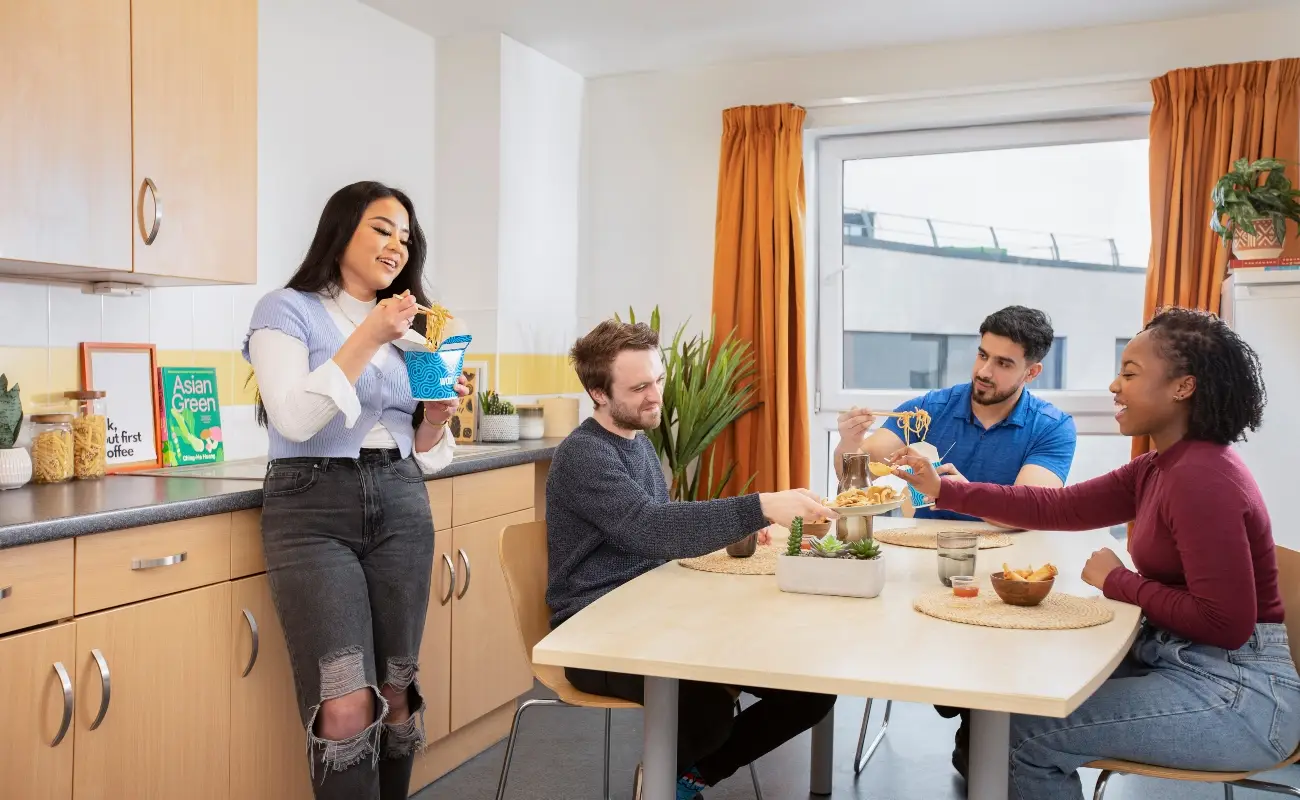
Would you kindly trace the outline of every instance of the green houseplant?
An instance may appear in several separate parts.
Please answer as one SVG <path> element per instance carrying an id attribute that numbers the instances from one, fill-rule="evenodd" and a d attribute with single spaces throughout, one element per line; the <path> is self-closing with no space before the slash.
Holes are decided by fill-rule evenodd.
<path id="1" fill-rule="evenodd" d="M 819 539 L 812 539 L 807 550 L 802 549 L 804 521 L 797 517 L 792 523 L 785 553 L 778 555 L 776 575 L 779 589 L 785 592 L 868 598 L 876 597 L 883 591 L 885 580 L 885 556 L 879 545 L 869 538 L 849 543 L 842 542 L 831 532 Z"/>
<path id="2" fill-rule="evenodd" d="M 752 379 L 756 372 L 751 346 L 731 332 L 719 340 L 712 329 L 707 335 L 686 336 L 684 323 L 677 331 L 669 345 L 662 347 L 666 373 L 661 423 L 658 428 L 647 433 L 671 477 L 670 496 L 673 501 L 713 499 L 721 496 L 737 467 L 735 460 L 722 465 L 719 474 L 712 456 L 704 457 L 709 447 L 731 424 L 757 407 Z M 660 332 L 660 313 L 656 305 L 648 324 L 655 332 Z M 741 493 L 748 491 L 756 476 L 748 476 Z M 636 313 L 629 308 L 629 322 L 636 323 Z"/>
<path id="3" fill-rule="evenodd" d="M 479 424 L 479 441 L 501 443 L 518 441 L 520 437 L 519 419 L 515 406 L 502 398 L 494 391 L 486 391 L 479 394 L 481 420 Z"/>
<path id="4" fill-rule="evenodd" d="M 19 384 L 9 385 L 7 375 L 0 374 L 0 490 L 14 488 L 24 485 L 32 478 L 32 466 L 30 455 L 25 448 L 18 447 L 17 443 L 23 422 L 23 415 Z"/>
<path id="5" fill-rule="evenodd" d="M 1286 236 L 1286 224 L 1288 220 L 1300 223 L 1300 191 L 1295 190 L 1285 174 L 1286 162 L 1278 159 L 1262 159 L 1251 162 L 1243 158 L 1236 161 L 1229 172 L 1220 178 L 1212 191 L 1213 214 L 1210 227 L 1223 241 L 1225 245 L 1231 244 L 1233 252 L 1239 259 L 1248 260 L 1275 258 L 1281 253 Z"/>

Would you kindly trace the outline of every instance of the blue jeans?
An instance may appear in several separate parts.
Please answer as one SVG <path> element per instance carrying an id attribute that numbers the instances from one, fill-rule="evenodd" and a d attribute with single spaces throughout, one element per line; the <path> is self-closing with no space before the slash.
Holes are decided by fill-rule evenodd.
<path id="1" fill-rule="evenodd" d="M 1077 768 L 1099 758 L 1112 758 L 1174 768 L 1226 771 L 1264 770 L 1289 757 L 1300 741 L 1300 680 L 1289 653 L 1286 629 L 1282 624 L 1259 624 L 1245 646 L 1234 651 L 1194 643 L 1146 624 L 1140 632 L 1130 652 L 1109 680 L 1066 719 L 1013 715 L 1011 724 L 1010 793 L 1013 800 L 1063 800 L 1083 797 Z"/>

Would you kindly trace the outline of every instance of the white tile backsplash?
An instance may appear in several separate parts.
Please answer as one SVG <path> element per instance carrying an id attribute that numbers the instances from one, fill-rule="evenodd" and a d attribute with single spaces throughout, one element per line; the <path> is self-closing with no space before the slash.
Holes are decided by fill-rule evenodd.
<path id="1" fill-rule="evenodd" d="M 196 325 L 194 317 L 193 296 L 196 290 L 188 287 L 170 287 L 153 289 L 149 292 L 151 334 L 154 344 L 161 350 L 194 350 L 194 332 Z"/>
<path id="2" fill-rule="evenodd" d="M 198 288 L 193 291 L 193 349 L 198 350 L 226 350 L 230 348 L 230 337 L 233 299 L 233 287 L 220 286 Z"/>
<path id="3" fill-rule="evenodd" d="M 148 293 L 132 297 L 106 297 L 102 298 L 103 310 L 103 340 L 110 342 L 147 343 L 152 342 L 151 333 L 151 311 Z"/>
<path id="4" fill-rule="evenodd" d="M 0 346 L 19 347 L 47 347 L 49 340 L 49 286 L 42 284 L 15 282 L 0 282 Z"/>
<path id="5" fill-rule="evenodd" d="M 104 342 L 102 319 L 103 298 L 97 295 L 84 294 L 79 286 L 49 285 L 49 347 L 74 347 L 83 342 Z"/>
<path id="6" fill-rule="evenodd" d="M 260 300 L 269 290 L 258 286 L 241 286 L 233 288 L 232 319 L 230 348 L 237 351 L 242 350 L 245 338 L 247 334 L 253 311 Z"/>

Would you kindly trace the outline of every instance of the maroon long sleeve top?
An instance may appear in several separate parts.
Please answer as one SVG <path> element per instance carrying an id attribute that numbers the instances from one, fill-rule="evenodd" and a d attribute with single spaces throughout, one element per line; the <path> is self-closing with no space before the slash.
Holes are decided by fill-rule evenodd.
<path id="1" fill-rule="evenodd" d="M 1284 617 L 1270 522 L 1260 490 L 1242 460 L 1232 448 L 1203 441 L 1183 440 L 1159 454 L 1148 453 L 1101 477 L 1063 488 L 991 485 L 943 480 L 937 506 L 1029 529 L 1056 530 L 1089 530 L 1134 521 L 1128 548 L 1138 572 L 1116 567 L 1104 580 L 1104 596 L 1139 606 L 1151 624 L 1194 642 L 1234 650 L 1246 644 L 1257 622 L 1282 622 Z"/>

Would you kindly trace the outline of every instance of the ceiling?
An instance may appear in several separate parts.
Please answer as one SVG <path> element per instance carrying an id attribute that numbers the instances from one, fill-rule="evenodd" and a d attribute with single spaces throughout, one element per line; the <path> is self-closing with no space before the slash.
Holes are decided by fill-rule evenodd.
<path id="1" fill-rule="evenodd" d="M 1279 7 L 1296 0 L 1091 0 L 1067 3 L 1050 0 L 721 0 L 405 0 L 361 0 L 367 4 L 434 36 L 501 32 L 588 77 L 876 47 L 1150 21 Z"/>

